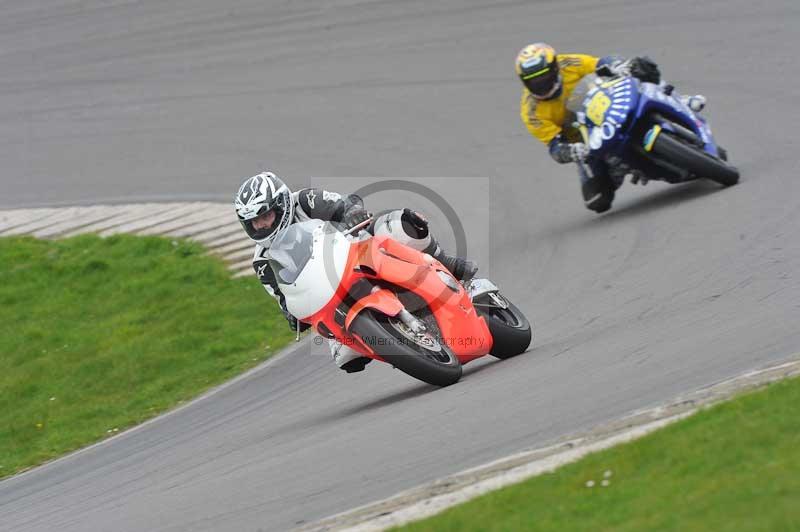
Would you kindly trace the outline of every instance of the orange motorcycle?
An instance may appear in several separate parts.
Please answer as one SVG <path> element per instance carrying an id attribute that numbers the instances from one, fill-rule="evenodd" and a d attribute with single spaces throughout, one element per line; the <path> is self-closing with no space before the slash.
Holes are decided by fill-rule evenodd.
<path id="1" fill-rule="evenodd" d="M 434 258 L 385 236 L 374 236 L 363 230 L 356 234 L 366 223 L 345 233 L 331 223 L 318 220 L 309 220 L 290 226 L 277 235 L 269 251 L 271 267 L 285 297 L 288 311 L 302 322 L 309 323 L 322 337 L 338 341 L 367 357 L 388 363 L 407 374 L 430 384 L 444 386 L 456 383 L 461 377 L 463 364 L 489 354 L 502 359 L 509 358 L 524 352 L 530 344 L 532 336 L 530 324 L 520 310 L 501 295 L 497 286 L 487 279 L 474 279 L 464 284 L 458 281 Z"/>

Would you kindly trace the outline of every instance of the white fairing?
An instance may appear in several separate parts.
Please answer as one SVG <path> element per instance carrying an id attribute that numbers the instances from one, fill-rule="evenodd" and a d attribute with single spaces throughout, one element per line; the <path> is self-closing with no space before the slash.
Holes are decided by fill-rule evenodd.
<path id="1" fill-rule="evenodd" d="M 288 312 L 301 320 L 314 314 L 323 308 L 333 298 L 342 278 L 351 246 L 350 242 L 344 234 L 334 229 L 330 224 L 317 220 L 310 220 L 299 224 L 313 233 L 313 248 L 312 255 L 298 276 L 292 284 L 281 284 L 280 288 L 284 295 Z"/>

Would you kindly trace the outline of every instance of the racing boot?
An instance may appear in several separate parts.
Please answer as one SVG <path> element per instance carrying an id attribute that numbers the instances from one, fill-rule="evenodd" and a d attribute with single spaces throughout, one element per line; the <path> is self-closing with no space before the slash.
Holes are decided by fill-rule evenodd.
<path id="1" fill-rule="evenodd" d="M 611 208 L 615 195 L 615 187 L 610 178 L 608 169 L 606 164 L 601 161 L 595 160 L 587 162 L 588 164 L 581 163 L 577 165 L 581 183 L 581 190 L 586 208 L 599 214 L 607 211 Z"/>
<path id="2" fill-rule="evenodd" d="M 344 345 L 340 342 L 336 340 L 329 340 L 329 347 L 334 363 L 341 369 L 349 373 L 359 372 L 364 370 L 366 365 L 373 359 L 363 356 L 351 348 Z"/>
<path id="3" fill-rule="evenodd" d="M 459 257 L 447 255 L 439 247 L 439 254 L 430 254 L 445 266 L 455 278 L 465 283 L 474 278 L 478 270 L 478 264 L 474 261 Z"/>
<path id="4" fill-rule="evenodd" d="M 691 109 L 693 112 L 697 113 L 701 112 L 705 108 L 707 101 L 704 95 L 685 95 L 680 97 L 681 102 Z"/>
<path id="5" fill-rule="evenodd" d="M 476 274 L 478 270 L 478 264 L 474 261 L 459 257 L 446 254 L 436 241 L 432 237 L 431 243 L 423 252 L 427 253 L 437 260 L 457 279 L 465 283 L 471 280 Z"/>
<path id="6" fill-rule="evenodd" d="M 586 208 L 591 210 L 599 214 L 610 210 L 614 199 L 615 193 L 612 187 L 607 186 L 606 184 L 602 183 L 600 179 L 595 178 L 582 183 L 581 189 Z"/>

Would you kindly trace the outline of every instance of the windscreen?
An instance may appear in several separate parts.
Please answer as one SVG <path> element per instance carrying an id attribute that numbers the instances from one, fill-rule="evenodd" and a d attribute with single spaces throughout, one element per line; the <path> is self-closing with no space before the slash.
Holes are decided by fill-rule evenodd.
<path id="1" fill-rule="evenodd" d="M 575 88 L 567 100 L 566 107 L 568 110 L 575 114 L 583 111 L 583 102 L 589 92 L 595 85 L 595 81 L 598 77 L 594 74 L 591 74 L 584 77 Z"/>
<path id="2" fill-rule="evenodd" d="M 319 225 L 319 221 L 309 221 L 293 224 L 279 233 L 276 237 L 269 249 L 269 263 L 279 284 L 293 284 L 312 256 L 313 248 L 313 230 Z"/>

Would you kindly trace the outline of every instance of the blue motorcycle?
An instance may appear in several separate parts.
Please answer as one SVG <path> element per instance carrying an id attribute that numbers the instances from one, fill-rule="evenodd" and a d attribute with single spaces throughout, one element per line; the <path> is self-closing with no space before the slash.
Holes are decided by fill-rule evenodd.
<path id="1" fill-rule="evenodd" d="M 701 178 L 708 178 L 724 186 L 735 185 L 739 179 L 739 169 L 728 164 L 726 151 L 716 144 L 707 122 L 673 94 L 671 87 L 647 82 L 626 76 L 608 78 L 589 75 L 582 80 L 568 99 L 567 109 L 575 115 L 575 123 L 590 151 L 589 160 L 602 161 L 607 165 L 613 188 L 618 188 L 628 175 L 632 182 L 645 184 L 649 180 L 659 180 L 671 183 L 680 183 Z M 589 166 L 579 162 L 588 176 L 592 176 Z"/>

